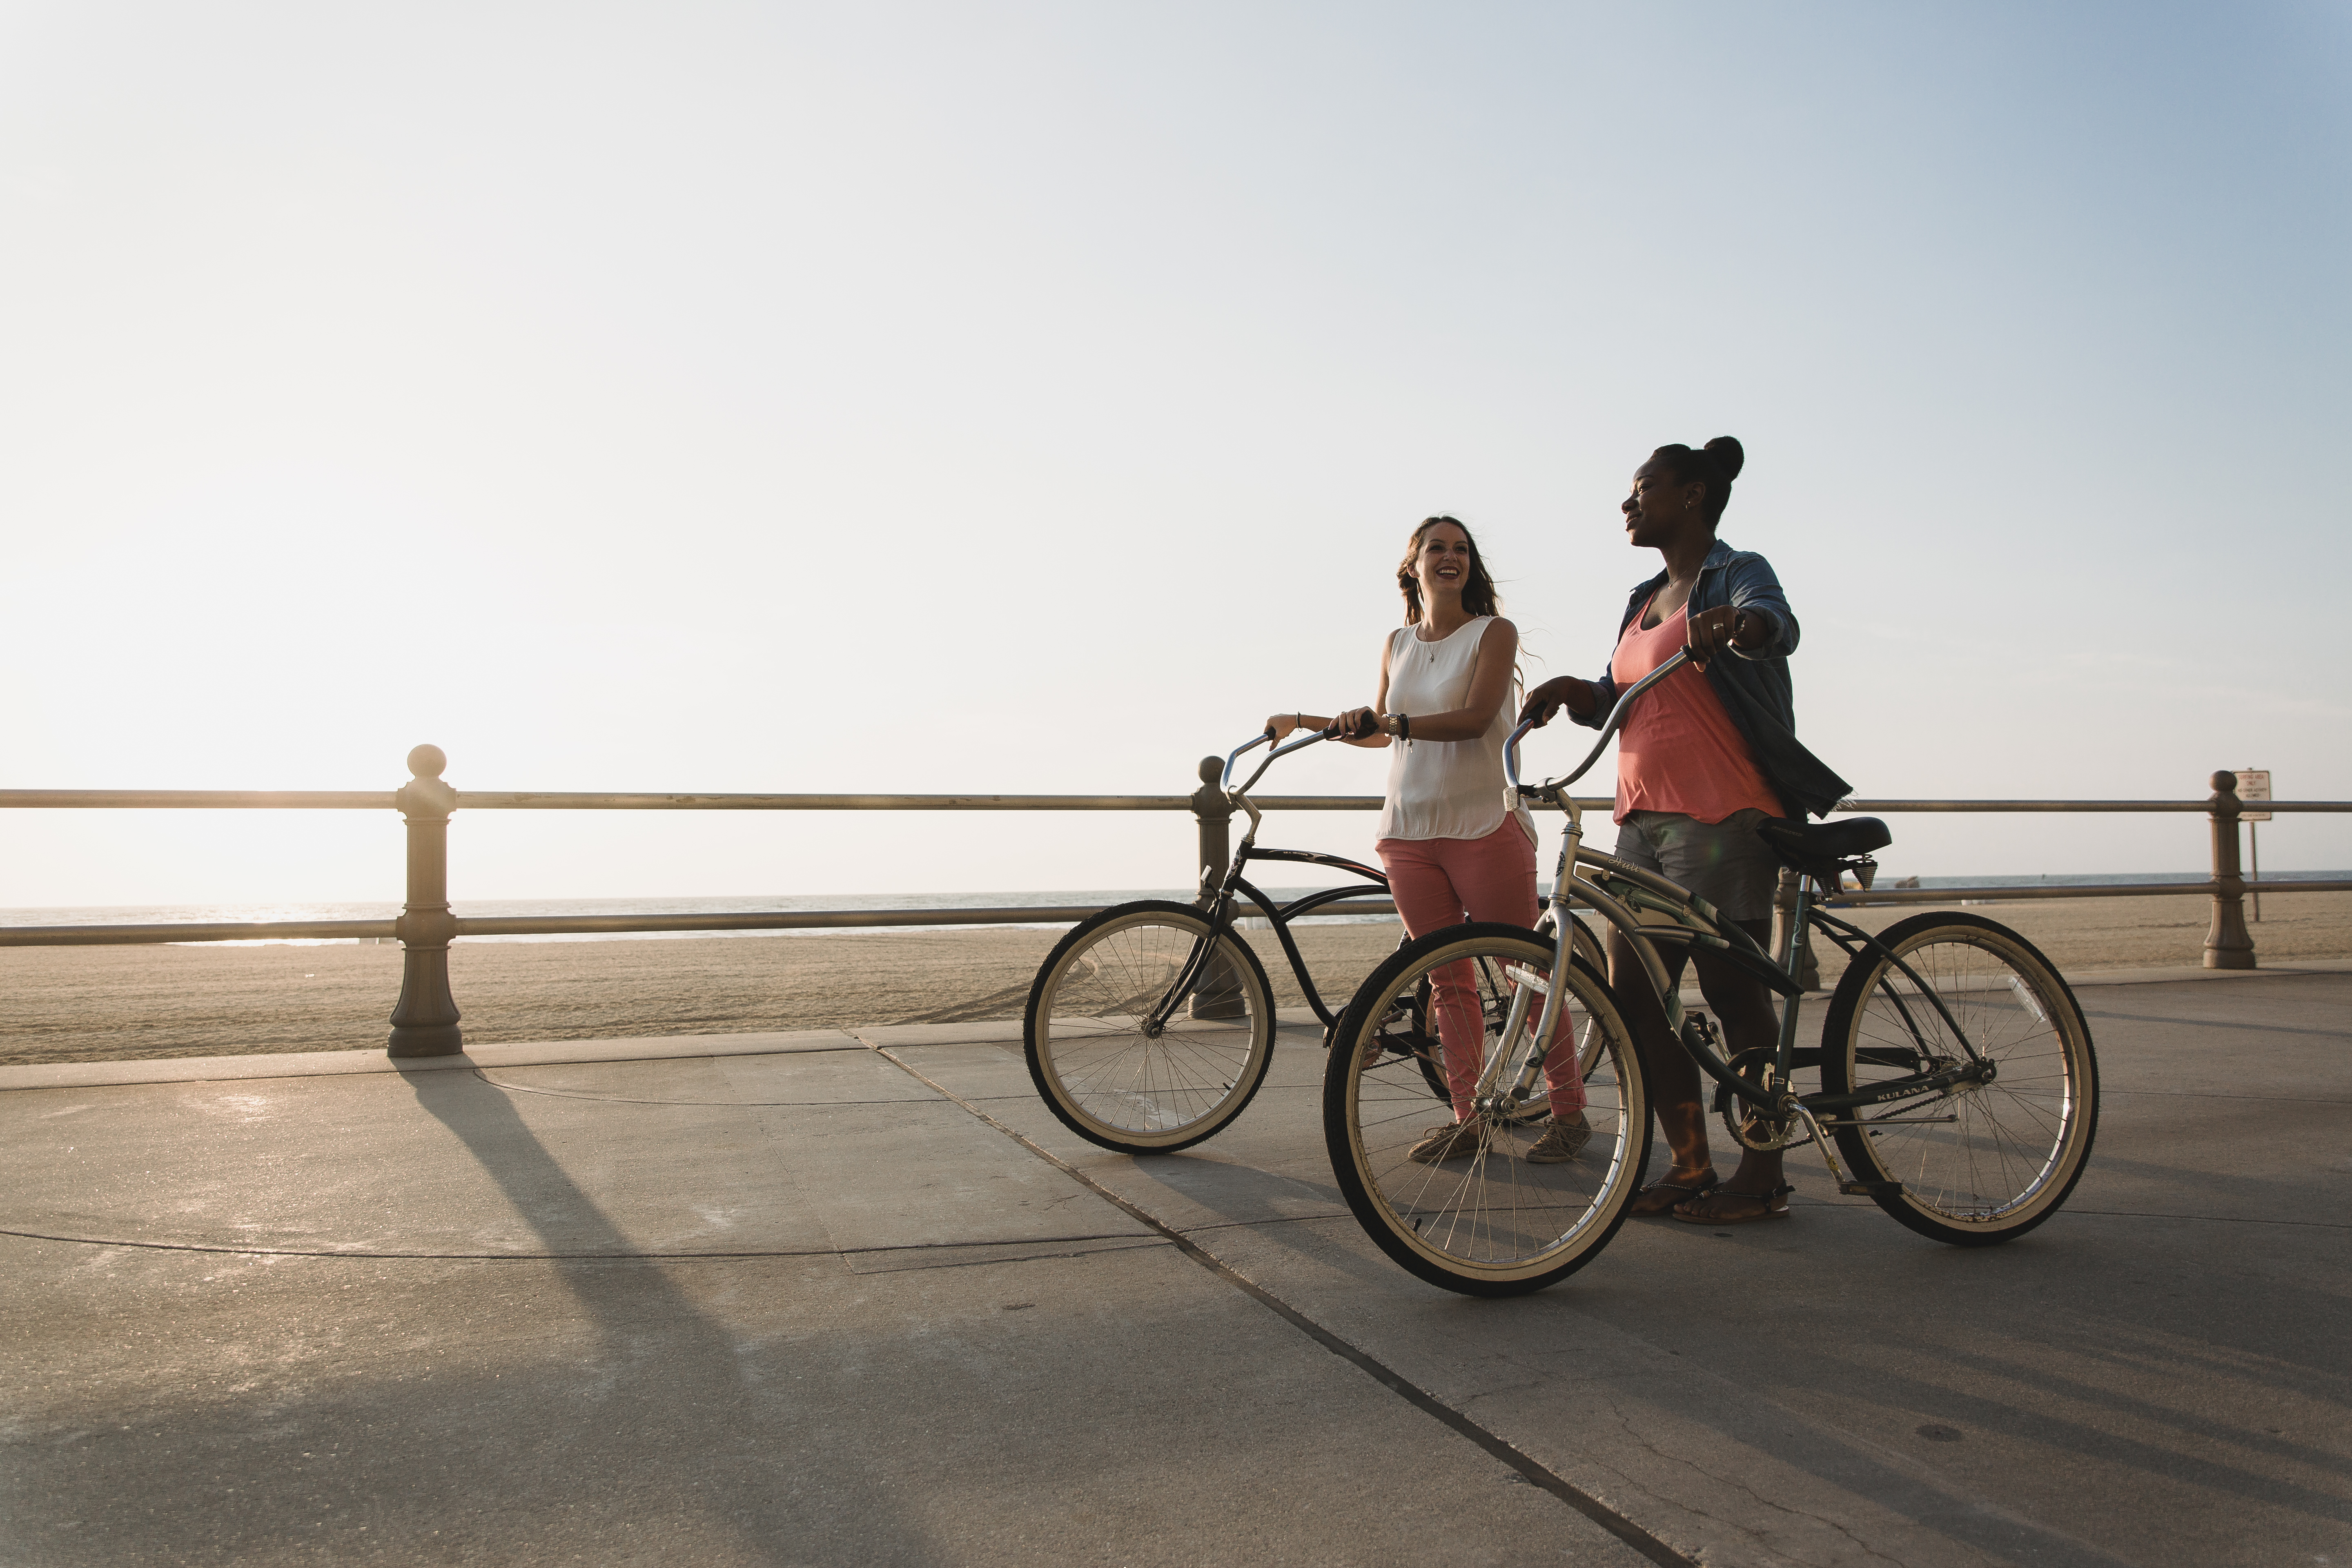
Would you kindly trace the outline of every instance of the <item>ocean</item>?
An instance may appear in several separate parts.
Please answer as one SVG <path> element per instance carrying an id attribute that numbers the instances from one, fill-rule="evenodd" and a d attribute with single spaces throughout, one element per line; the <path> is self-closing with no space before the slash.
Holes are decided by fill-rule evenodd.
<path id="1" fill-rule="evenodd" d="M 908 894 L 841 894 L 455 901 L 452 909 L 461 917 L 518 917 L 541 915 L 683 914 L 755 911 L 877 910 L 1013 907 L 1097 908 L 1145 898 L 1191 902 L 1192 889 L 1080 889 Z M 0 909 L 0 926 L 289 921 L 392 919 L 401 912 L 396 902 L 291 902 Z M 2203 870 L 2166 873 L 1921 877 L 1920 887 L 2018 887 L 2054 883 L 2116 885 L 2202 881 L 2210 874 Z M 468 937 L 466 942 L 557 942 L 705 940 L 759 936 L 841 934 L 839 931 L 687 931 Z M 2261 885 L 2281 889 L 2297 880 L 2352 880 L 2352 871 L 2307 871 L 2267 873 Z M 1311 890 L 1304 888 L 1266 888 L 1267 894 L 1281 900 Z M 1394 918 L 1376 915 L 1328 917 L 1350 923 Z M 297 939 L 295 945 L 328 945 L 351 939 Z M 902 926 L 885 930 L 913 931 L 971 928 Z M 257 942 L 204 945 L 265 945 Z"/>

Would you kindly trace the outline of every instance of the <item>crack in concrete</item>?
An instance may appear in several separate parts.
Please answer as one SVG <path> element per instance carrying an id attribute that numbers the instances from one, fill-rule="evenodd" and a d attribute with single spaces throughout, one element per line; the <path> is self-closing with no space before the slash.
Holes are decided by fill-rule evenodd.
<path id="1" fill-rule="evenodd" d="M 916 1105 L 934 1102 L 918 1100 L 757 1100 L 680 1099 L 644 1099 L 549 1087 L 521 1085 L 492 1078 L 478 1068 L 473 1075 L 488 1085 L 510 1093 L 523 1093 L 611 1104 L 754 1109 L 764 1108 L 789 1108 L 831 1110 L 838 1107 L 875 1105 Z"/>
<path id="2" fill-rule="evenodd" d="M 967 1250 L 977 1247 L 1022 1247 L 1098 1241 L 1117 1241 L 1167 1245 L 1161 1238 L 1128 1232 L 969 1242 L 934 1242 L 846 1247 L 833 1247 L 713 1251 L 566 1252 L 397 1252 L 378 1250 L 282 1248 L 149 1241 L 50 1234 L 0 1228 L 0 1237 L 103 1248 L 114 1247 L 208 1255 L 362 1260 L 526 1262 L 554 1261 L 642 1262 L 810 1258 Z"/>

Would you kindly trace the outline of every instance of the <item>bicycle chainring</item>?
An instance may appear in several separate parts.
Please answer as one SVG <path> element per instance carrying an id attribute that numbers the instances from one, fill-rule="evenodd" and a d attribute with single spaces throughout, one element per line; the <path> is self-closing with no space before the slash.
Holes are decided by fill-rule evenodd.
<path id="1" fill-rule="evenodd" d="M 1729 1088 L 1717 1083 L 1713 1105 L 1734 1142 L 1746 1149 L 1763 1152 L 1803 1146 L 1814 1141 L 1811 1130 L 1800 1117 L 1777 1121 L 1761 1114 L 1754 1105 L 1736 1095 Z M 1766 1093 L 1774 1093 L 1782 1087 L 1777 1081 L 1777 1052 L 1768 1048 L 1754 1048 L 1736 1054 L 1727 1062 L 1735 1077 Z"/>

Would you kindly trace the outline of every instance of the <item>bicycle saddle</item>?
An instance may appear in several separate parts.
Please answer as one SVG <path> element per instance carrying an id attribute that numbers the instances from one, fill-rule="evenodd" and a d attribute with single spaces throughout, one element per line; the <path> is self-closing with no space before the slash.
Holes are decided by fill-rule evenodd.
<path id="1" fill-rule="evenodd" d="M 1755 830 L 1783 864 L 1801 873 L 1830 876 L 1839 861 L 1868 853 L 1891 843 L 1893 835 L 1882 820 L 1873 817 L 1859 817 L 1814 826 L 1799 819 L 1767 819 L 1758 824 Z"/>

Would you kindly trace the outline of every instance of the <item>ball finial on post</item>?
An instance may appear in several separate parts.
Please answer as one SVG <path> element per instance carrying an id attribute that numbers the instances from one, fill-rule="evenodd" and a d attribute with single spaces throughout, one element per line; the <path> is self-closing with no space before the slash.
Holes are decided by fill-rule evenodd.
<path id="1" fill-rule="evenodd" d="M 428 743 L 416 746 L 407 754 L 406 763 L 412 775 L 420 778 L 437 778 L 445 772 L 447 759 L 445 752 L 438 747 Z"/>
<path id="2" fill-rule="evenodd" d="M 1223 759 L 1216 756 L 1204 756 L 1198 764 L 1198 776 L 1202 784 L 1216 785 L 1221 779 L 1224 764 Z"/>
<path id="3" fill-rule="evenodd" d="M 2238 782 L 2235 773 L 2217 769 L 2210 776 L 2210 787 L 2217 792 L 2232 795 L 2236 793 Z"/>

